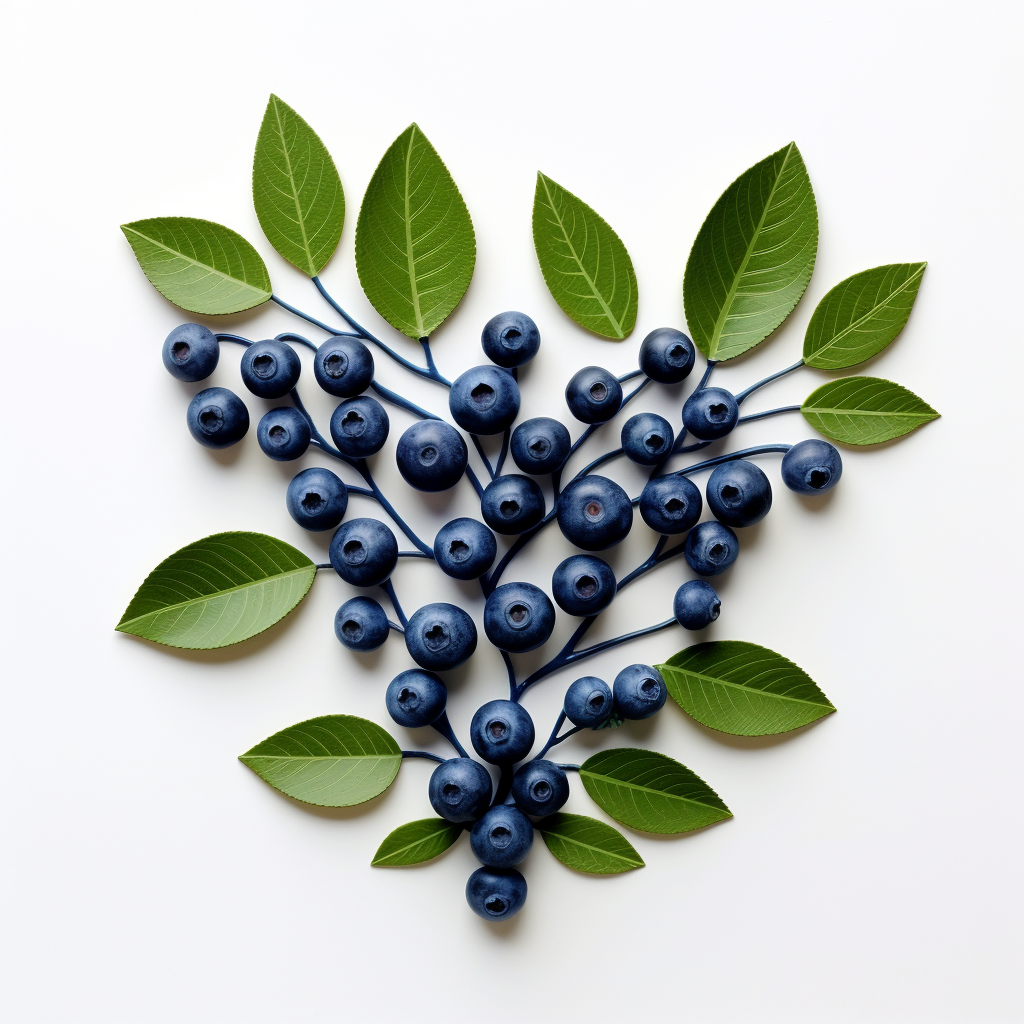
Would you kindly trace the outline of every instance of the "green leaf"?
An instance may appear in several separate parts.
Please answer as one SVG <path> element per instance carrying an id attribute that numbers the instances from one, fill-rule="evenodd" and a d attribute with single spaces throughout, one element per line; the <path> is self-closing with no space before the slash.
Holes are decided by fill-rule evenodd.
<path id="1" fill-rule="evenodd" d="M 318 570 L 311 560 L 289 544 L 259 533 L 229 532 L 210 536 L 175 552 L 150 573 L 135 595 L 115 629 L 172 647 L 205 650 L 236 644 L 260 633 L 287 615 L 306 595 Z"/>
<path id="2" fill-rule="evenodd" d="M 340 178 L 329 152 L 312 128 L 289 106 L 272 93 L 258 135 L 253 168 L 253 196 L 255 209 L 264 233 L 281 255 L 309 276 L 316 276 L 329 261 L 340 239 L 345 213 L 344 195 Z"/>
<path id="3" fill-rule="evenodd" d="M 660 753 L 635 748 L 619 748 L 595 754 L 582 765 L 579 774 L 589 795 L 613 818 L 634 829 L 661 834 L 676 834 L 700 828 L 732 816 L 726 805 L 708 785 L 682 764 Z"/>
<path id="4" fill-rule="evenodd" d="M 783 733 L 802 727 L 835 711 L 834 706 L 804 671 L 787 659 L 759 645 L 737 641 L 718 641 L 695 645 L 676 654 L 658 668 L 672 697 L 688 714 L 707 727 L 732 735 L 759 736 Z"/>
<path id="5" fill-rule="evenodd" d="M 475 236 L 468 209 L 444 163 L 416 124 L 412 124 L 389 148 L 370 180 L 359 214 L 356 236 L 356 265 L 362 288 L 380 315 L 401 332 L 416 340 L 429 336 L 455 308 L 468 288 L 476 261 Z"/>
<path id="6" fill-rule="evenodd" d="M 880 378 L 853 376 L 829 382 L 816 389 L 803 403 L 801 411 L 812 427 L 831 439 L 853 445 L 870 445 L 900 437 L 940 416 L 933 408 L 909 390 L 895 383 Z"/>
<path id="7" fill-rule="evenodd" d="M 239 759 L 270 785 L 294 799 L 319 806 L 338 807 L 361 804 L 383 793 L 395 779 L 403 759 L 397 742 L 382 728 L 369 720 L 347 715 L 327 715 L 306 721 L 280 731 L 241 755 Z"/>
<path id="8" fill-rule="evenodd" d="M 637 280 L 631 260 L 623 243 L 612 227 L 590 207 L 551 179 L 538 172 L 533 211 L 533 232 L 536 252 L 544 279 L 553 297 L 566 314 L 581 326 L 605 338 L 622 341 L 635 327 L 638 303 Z"/>
<path id="9" fill-rule="evenodd" d="M 268 271 L 260 255 L 242 236 L 222 225 L 202 219 L 179 217 L 165 217 L 137 221 L 121 226 L 146 276 L 165 298 L 187 311 L 211 315 L 239 312 L 259 305 L 271 298 L 271 286 Z"/>
<path id="10" fill-rule="evenodd" d="M 548 848 L 556 858 L 569 867 L 589 874 L 615 874 L 645 866 L 641 857 L 624 836 L 612 827 L 596 819 L 581 815 L 558 813 L 542 820 L 536 826 Z"/>
<path id="11" fill-rule="evenodd" d="M 780 326 L 804 293 L 814 267 L 818 235 L 816 204 L 807 171 L 794 142 L 745 171 L 723 193 L 703 223 L 688 258 L 684 278 L 684 302 L 687 323 L 698 346 L 707 358 L 724 362 L 756 346 Z"/>
<path id="12" fill-rule="evenodd" d="M 851 276 L 829 291 L 815 309 L 805 335 L 803 358 L 807 365 L 824 369 L 839 369 L 855 365 L 877 354 L 896 338 L 907 322 L 927 263 L 883 265 Z"/>
<path id="13" fill-rule="evenodd" d="M 423 863 L 438 856 L 452 846 L 464 831 L 461 825 L 455 824 L 440 818 L 429 818 L 411 822 L 401 826 L 389 834 L 382 843 L 371 862 L 372 866 L 403 866 Z"/>

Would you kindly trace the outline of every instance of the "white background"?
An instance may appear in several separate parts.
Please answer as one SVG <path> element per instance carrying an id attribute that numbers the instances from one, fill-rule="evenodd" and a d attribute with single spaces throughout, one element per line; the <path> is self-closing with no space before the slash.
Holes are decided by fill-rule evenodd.
<path id="1" fill-rule="evenodd" d="M 1020 673 L 1018 665 L 1020 465 L 1020 18 L 1010 3 L 306 3 L 6 4 L 4 32 L 4 573 L 2 1018 L 6 1021 L 223 1022 L 451 1020 L 804 1022 L 1020 1020 Z M 655 721 L 623 727 L 613 741 L 648 745 L 682 760 L 721 792 L 736 819 L 685 838 L 630 836 L 648 867 L 619 878 L 587 878 L 561 867 L 538 841 L 525 866 L 531 896 L 516 920 L 491 927 L 468 911 L 462 890 L 473 865 L 467 842 L 420 870 L 370 869 L 376 845 L 396 825 L 427 814 L 428 763 L 408 762 L 388 795 L 353 811 L 311 810 L 278 795 L 235 759 L 276 729 L 322 713 L 349 712 L 387 724 L 382 690 L 409 661 L 400 641 L 356 658 L 333 639 L 332 612 L 353 591 L 325 572 L 300 610 L 256 640 L 218 653 L 175 653 L 112 631 L 145 573 L 181 545 L 223 529 L 265 530 L 323 560 L 329 537 L 304 534 L 285 514 L 284 486 L 297 467 L 269 463 L 251 435 L 225 455 L 192 443 L 183 416 L 194 387 L 173 382 L 159 362 L 160 341 L 184 317 L 146 283 L 117 225 L 156 214 L 209 217 L 244 233 L 264 255 L 281 296 L 326 315 L 309 282 L 277 256 L 260 232 L 249 198 L 252 150 L 269 91 L 275 91 L 318 130 L 339 165 L 349 205 L 343 240 L 323 279 L 360 320 L 395 339 L 360 292 L 351 256 L 355 217 L 365 184 L 388 144 L 415 118 L 447 162 L 473 214 L 479 250 L 475 279 L 459 310 L 435 335 L 436 358 L 449 377 L 480 360 L 479 328 L 497 310 L 523 308 L 541 324 L 543 350 L 523 376 L 524 414 L 564 414 L 564 381 L 586 362 L 626 372 L 649 329 L 683 324 L 680 284 L 690 242 L 717 195 L 743 169 L 795 138 L 814 182 L 821 222 L 818 262 L 806 297 L 773 341 L 715 376 L 734 390 L 796 360 L 813 305 L 843 276 L 881 263 L 929 260 L 910 326 L 866 371 L 900 381 L 938 407 L 944 418 L 879 451 L 844 451 L 844 480 L 828 499 L 803 503 L 777 482 L 775 506 L 722 584 L 723 614 L 708 636 L 756 641 L 788 655 L 819 681 L 840 712 L 792 737 L 751 742 L 710 734 L 670 705 Z M 628 244 L 642 289 L 637 331 L 619 346 L 577 330 L 547 295 L 532 250 L 529 210 L 538 167 L 600 210 Z M 475 506 L 466 483 L 447 496 L 416 496 L 396 477 L 392 444 L 408 418 L 392 411 L 393 441 L 376 461 L 383 486 L 426 534 Z M 595 640 L 663 619 L 685 568 L 674 562 L 628 592 Z M 499 658 L 487 645 L 451 679 L 451 719 L 464 738 L 473 710 L 505 689 Z M 465 602 L 480 622 L 480 594 L 415 561 L 395 574 L 407 606 L 440 597 Z M 593 663 L 608 678 L 628 660 L 661 660 L 685 643 L 675 629 Z M 551 529 L 511 574 L 545 585 L 567 545 Z M 806 369 L 750 400 L 753 409 L 799 401 L 826 378 Z M 744 428 L 743 443 L 801 440 L 810 429 L 792 414 Z M 217 322 L 256 338 L 298 325 L 271 307 Z M 444 393 L 378 358 L 380 379 L 443 411 Z M 546 733 L 570 676 L 555 677 L 533 691 L 526 704 Z M 640 523 L 612 561 L 623 572 L 644 556 L 652 539 Z M 682 391 L 663 388 L 641 404 L 677 419 Z M 240 390 L 236 350 L 226 349 L 213 382 Z M 323 425 L 331 409 L 303 355 L 306 391 Z M 566 809 L 602 816 L 578 786 Z M 565 759 L 586 758 L 595 737 L 563 746 Z M 563 621 L 549 647 L 519 662 L 537 665 L 569 631 Z M 611 474 L 634 488 L 640 477 L 617 463 Z M 265 405 L 243 391 L 255 422 Z"/>

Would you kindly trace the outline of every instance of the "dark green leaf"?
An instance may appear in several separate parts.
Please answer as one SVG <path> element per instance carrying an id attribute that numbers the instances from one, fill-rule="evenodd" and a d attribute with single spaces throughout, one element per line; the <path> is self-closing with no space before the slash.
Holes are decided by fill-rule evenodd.
<path id="1" fill-rule="evenodd" d="M 430 335 L 456 307 L 469 285 L 475 263 L 475 236 L 467 206 L 442 160 L 416 124 L 412 124 L 388 149 L 369 183 L 358 217 L 356 240 L 356 265 L 362 287 L 379 314 L 397 329 L 415 340 Z"/>
<path id="2" fill-rule="evenodd" d="M 429 818 L 411 822 L 401 826 L 389 834 L 382 843 L 371 862 L 373 866 L 403 866 L 423 863 L 438 856 L 452 846 L 463 832 L 463 827 L 440 818 Z"/>
<path id="3" fill-rule="evenodd" d="M 389 787 L 397 775 L 402 759 L 399 746 L 385 730 L 368 720 L 346 715 L 328 715 L 309 720 L 279 731 L 238 758 L 273 787 L 295 799 L 320 806 L 339 807 L 361 804 L 377 796 Z"/>
<path id="4" fill-rule="evenodd" d="M 807 365 L 825 369 L 838 369 L 855 365 L 879 353 L 898 336 L 908 320 L 927 263 L 883 265 L 854 275 L 841 282 L 826 294 L 814 311 L 805 335 L 803 358 Z"/>
<path id="5" fill-rule="evenodd" d="M 808 724 L 834 712 L 835 708 L 806 673 L 786 658 L 755 644 L 736 641 L 718 641 L 695 645 L 671 657 L 667 663 L 657 666 L 674 700 L 690 715 L 703 725 L 732 735 L 759 736 L 784 733 Z"/>
<path id="6" fill-rule="evenodd" d="M 644 867 L 643 860 L 624 836 L 611 826 L 587 816 L 559 813 L 543 819 L 536 827 L 548 848 L 556 858 L 569 867 L 582 872 L 594 874 L 613 874 Z"/>
<path id="7" fill-rule="evenodd" d="M 264 233 L 281 255 L 311 277 L 319 274 L 334 253 L 341 235 L 345 211 L 344 195 L 340 178 L 329 152 L 312 128 L 289 106 L 272 94 L 258 135 L 253 168 L 253 196 L 255 209 Z"/>
<path id="8" fill-rule="evenodd" d="M 187 311 L 209 315 L 234 313 L 260 305 L 272 297 L 268 271 L 260 255 L 242 236 L 222 225 L 195 218 L 165 217 L 138 221 L 121 226 L 146 276 L 165 298 Z"/>
<path id="9" fill-rule="evenodd" d="M 173 647 L 205 650 L 238 643 L 263 631 L 287 615 L 306 595 L 316 574 L 315 563 L 289 544 L 259 533 L 231 532 L 213 535 L 177 551 L 154 569 L 138 590 L 115 629 Z"/>
<path id="10" fill-rule="evenodd" d="M 533 231 L 536 252 L 546 284 L 558 304 L 576 323 L 605 338 L 622 341 L 635 327 L 638 303 L 637 281 L 632 263 L 624 244 L 609 224 L 584 202 L 538 171 L 533 212 Z"/>
<path id="11" fill-rule="evenodd" d="M 682 764 L 660 753 L 635 748 L 619 748 L 595 754 L 582 765 L 579 774 L 589 795 L 611 816 L 622 823 L 637 830 L 665 834 L 674 834 L 694 830 L 732 816 L 726 805 L 708 785 Z"/>
<path id="12" fill-rule="evenodd" d="M 829 382 L 814 391 L 804 402 L 800 410 L 812 427 L 831 439 L 853 445 L 870 445 L 900 437 L 940 416 L 933 408 L 906 388 L 884 379 L 855 376 Z"/>
<path id="13" fill-rule="evenodd" d="M 797 304 L 810 279 L 816 255 L 818 232 L 816 204 L 809 178 L 797 146 L 793 142 L 743 173 L 720 197 L 705 220 L 694 243 L 686 265 L 683 290 L 686 319 L 694 340 L 708 359 L 729 360 L 753 348 L 777 329 Z"/>

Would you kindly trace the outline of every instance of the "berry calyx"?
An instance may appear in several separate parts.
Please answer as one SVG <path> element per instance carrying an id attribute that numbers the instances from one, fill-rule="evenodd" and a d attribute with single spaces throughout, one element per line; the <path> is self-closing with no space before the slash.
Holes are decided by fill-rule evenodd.
<path id="1" fill-rule="evenodd" d="M 339 403 L 330 419 L 330 434 L 338 450 L 350 458 L 363 458 L 373 455 L 382 448 L 389 434 L 390 426 L 389 417 L 380 402 L 369 396 L 360 396 Z"/>
<path id="2" fill-rule="evenodd" d="M 484 611 L 484 630 L 490 642 L 498 649 L 513 653 L 521 653 L 536 649 L 548 640 L 554 628 L 555 618 L 554 608 L 548 596 L 539 588 L 529 583 L 515 582 L 498 586 L 487 598 Z"/>
<path id="3" fill-rule="evenodd" d="M 475 823 L 471 831 L 471 848 L 482 864 L 494 868 L 509 868 L 521 862 L 529 852 L 533 842 L 533 825 L 522 811 L 513 806 L 500 805 L 491 808 Z"/>
<path id="4" fill-rule="evenodd" d="M 355 338 L 330 338 L 319 346 L 313 361 L 314 376 L 320 387 L 330 394 L 343 398 L 350 398 L 360 394 L 370 385 L 374 375 L 374 360 L 367 346 Z"/>
<path id="5" fill-rule="evenodd" d="M 206 447 L 213 449 L 224 449 L 238 442 L 247 432 L 249 425 L 249 416 L 247 408 L 240 398 L 228 389 L 216 387 L 203 390 L 193 397 L 189 404 L 186 415 L 188 428 L 194 439 Z"/>
<path id="6" fill-rule="evenodd" d="M 296 522 L 305 529 L 316 531 L 331 529 L 339 525 L 345 514 L 348 502 L 348 492 L 343 482 L 333 472 L 316 466 L 300 472 L 289 483 L 286 494 L 286 503 L 289 513 Z"/>
<path id="7" fill-rule="evenodd" d="M 539 349 L 540 339 L 539 331 L 534 321 L 528 316 L 520 312 L 510 311 L 496 315 L 485 324 L 481 337 L 482 347 L 487 357 L 499 366 L 507 368 L 518 367 L 533 359 Z"/>
<path id="8" fill-rule="evenodd" d="M 466 890 L 467 901 L 472 909 L 482 918 L 492 921 L 505 920 L 512 917 L 522 908 L 527 896 L 527 884 L 523 875 L 514 868 L 501 869 L 482 867 L 472 873 L 467 883 Z"/>
<path id="9" fill-rule="evenodd" d="M 551 473 L 560 467 L 568 455 L 571 445 L 570 433 L 560 421 L 547 417 L 537 417 L 527 420 L 517 426 L 511 436 L 511 455 L 516 465 L 522 472 L 537 475 Z"/>
<path id="10" fill-rule="evenodd" d="M 690 338 L 680 331 L 670 328 L 659 328 L 648 334 L 641 345 L 639 356 L 639 366 L 645 375 L 656 382 L 666 384 L 678 383 L 687 377 L 693 368 L 695 357 L 695 348 Z"/>
<path id="11" fill-rule="evenodd" d="M 570 379 L 565 392 L 566 401 L 573 416 L 582 422 L 589 424 L 603 423 L 612 418 L 620 407 L 622 399 L 622 388 L 616 377 L 607 370 L 596 366 L 589 366 L 580 370 Z"/>
<path id="12" fill-rule="evenodd" d="M 518 383 L 509 373 L 495 366 L 483 365 L 467 370 L 454 381 L 449 393 L 449 407 L 453 418 L 460 427 L 474 434 L 488 435 L 500 433 L 510 426 L 519 412 L 521 398 Z"/>
<path id="13" fill-rule="evenodd" d="M 447 760 L 432 772 L 428 785 L 428 799 L 436 813 L 447 820 L 457 823 L 474 821 L 485 811 L 490 801 L 492 792 L 492 782 L 490 774 L 482 764 L 469 758 L 460 757 Z"/>
<path id="14" fill-rule="evenodd" d="M 473 747 L 482 758 L 492 764 L 512 764 L 523 759 L 533 745 L 535 738 L 535 729 L 531 717 L 522 705 L 508 700 L 497 699 L 486 703 L 477 710 L 471 722 L 470 735 Z"/>
<path id="15" fill-rule="evenodd" d="M 571 615 L 586 616 L 599 614 L 609 606 L 616 594 L 616 579 L 613 571 L 606 561 L 594 555 L 581 555 L 577 554 L 564 559 L 556 568 L 552 577 L 552 593 L 555 601 L 562 610 Z"/>
<path id="16" fill-rule="evenodd" d="M 679 587 L 675 595 L 673 605 L 673 613 L 680 625 L 689 630 L 703 630 L 720 616 L 721 602 L 714 588 L 704 580 L 690 580 Z"/>
<path id="17" fill-rule="evenodd" d="M 793 491 L 803 494 L 819 494 L 830 490 L 840 479 L 842 472 L 842 461 L 839 451 L 830 443 L 817 439 L 808 439 L 793 446 L 784 456 L 782 462 L 782 477 L 787 486 Z"/>
<path id="18" fill-rule="evenodd" d="M 288 406 L 270 410 L 261 419 L 257 427 L 257 439 L 261 449 L 267 456 L 276 461 L 290 461 L 301 457 L 308 449 L 311 439 L 311 431 L 308 420 L 295 408 Z"/>
<path id="19" fill-rule="evenodd" d="M 721 388 L 706 387 L 692 393 L 684 404 L 682 412 L 683 424 L 687 431 L 702 440 L 713 440 L 726 436 L 734 427 L 738 419 L 739 407 L 734 394 Z"/>
<path id="20" fill-rule="evenodd" d="M 219 344 L 214 334 L 203 325 L 191 323 L 178 326 L 170 332 L 162 346 L 162 360 L 167 371 L 178 380 L 191 383 L 206 379 L 213 373 L 219 361 Z"/>
<path id="21" fill-rule="evenodd" d="M 504 535 L 514 535 L 521 534 L 534 527 L 543 519 L 545 512 L 544 496 L 540 485 L 530 477 L 514 474 L 506 474 L 496 478 L 485 487 L 481 500 L 481 513 L 488 526 L 493 530 Z"/>
<path id="22" fill-rule="evenodd" d="M 405 629 L 405 642 L 410 655 L 416 663 L 426 669 L 443 670 L 454 668 L 466 661 L 475 651 L 478 639 L 476 626 L 472 618 L 462 609 L 452 604 L 441 602 L 434 602 L 421 607 L 409 619 Z"/>
<path id="23" fill-rule="evenodd" d="M 434 540 L 433 551 L 436 563 L 446 575 L 456 579 L 465 580 L 478 579 L 489 570 L 496 556 L 497 547 L 494 535 L 483 523 L 468 517 L 461 517 L 448 523 L 439 530 Z"/>
<path id="24" fill-rule="evenodd" d="M 745 527 L 753 525 L 762 520 L 769 512 L 772 502 L 772 492 L 769 480 L 760 468 L 746 461 L 741 460 L 719 465 L 712 473 L 707 484 L 706 491 L 708 506 L 718 520 L 731 527 Z"/>
<path id="25" fill-rule="evenodd" d="M 570 789 L 566 772 L 557 765 L 548 760 L 541 759 L 527 762 L 514 773 L 511 791 L 517 806 L 527 814 L 543 816 L 556 812 L 567 802 Z"/>
<path id="26" fill-rule="evenodd" d="M 724 572 L 732 565 L 739 553 L 739 544 L 736 535 L 729 527 L 714 521 L 701 522 L 689 532 L 685 543 L 684 557 L 693 571 L 702 576 L 712 576 Z"/>
<path id="27" fill-rule="evenodd" d="M 646 484 L 641 494 L 639 505 L 640 517 L 656 533 L 667 535 L 681 534 L 692 528 L 700 518 L 703 508 L 703 501 L 700 491 L 694 483 L 684 476 L 673 474 L 653 478 Z"/>
<path id="28" fill-rule="evenodd" d="M 606 682 L 594 676 L 584 676 L 574 681 L 567 689 L 563 706 L 566 716 L 573 725 L 589 728 L 596 728 L 608 719 L 614 709 L 613 692 Z"/>
<path id="29" fill-rule="evenodd" d="M 378 649 L 387 639 L 390 632 L 390 628 L 386 614 L 379 602 L 363 596 L 358 596 L 347 601 L 339 608 L 335 616 L 334 627 L 337 638 L 343 645 L 351 650 L 363 653 Z"/>
<path id="30" fill-rule="evenodd" d="M 282 397 L 294 388 L 300 376 L 301 364 L 295 351 L 286 343 L 275 340 L 266 340 L 249 345 L 243 354 L 240 366 L 243 383 L 252 393 L 264 398 L 273 399 Z"/>
<path id="31" fill-rule="evenodd" d="M 468 464 L 468 451 L 461 435 L 455 428 L 439 420 L 421 420 L 408 427 L 400 437 L 396 450 L 396 459 L 399 470 L 405 481 L 418 490 L 435 492 L 448 489 L 460 480 Z"/>
<path id="32" fill-rule="evenodd" d="M 411 669 L 401 673 L 390 682 L 385 695 L 387 710 L 395 722 L 408 728 L 418 728 L 428 726 L 435 722 L 445 710 L 447 698 L 447 690 L 440 678 L 432 673 L 418 669 Z"/>
<path id="33" fill-rule="evenodd" d="M 618 673 L 613 683 L 614 709 L 623 718 L 629 720 L 641 720 L 653 716 L 664 706 L 668 693 L 660 673 L 650 665 L 635 664 L 626 667 Z"/>
<path id="34" fill-rule="evenodd" d="M 342 524 L 332 538 L 329 550 L 330 562 L 335 570 L 346 582 L 359 587 L 377 586 L 388 578 L 397 563 L 398 547 L 395 535 L 388 526 L 377 520 L 369 518 L 356 518 Z"/>
<path id="35" fill-rule="evenodd" d="M 557 504 L 557 521 L 564 536 L 573 544 L 588 551 L 604 550 L 622 541 L 631 529 L 633 518 L 632 503 L 627 493 L 618 484 L 607 478 L 591 474 L 574 481 L 559 496 Z"/>
<path id="36" fill-rule="evenodd" d="M 640 465 L 652 466 L 662 461 L 671 452 L 674 441 L 674 430 L 664 417 L 651 412 L 643 412 L 630 417 L 622 427 L 620 438 L 623 451 L 630 460 Z"/>

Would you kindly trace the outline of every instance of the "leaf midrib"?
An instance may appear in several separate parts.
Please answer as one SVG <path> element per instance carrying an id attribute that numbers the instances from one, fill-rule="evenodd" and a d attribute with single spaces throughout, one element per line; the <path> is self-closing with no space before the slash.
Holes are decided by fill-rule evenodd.
<path id="1" fill-rule="evenodd" d="M 745 692 L 758 694 L 775 699 L 790 701 L 794 703 L 806 704 L 815 707 L 828 707 L 835 710 L 834 706 L 825 698 L 825 704 L 817 702 L 774 693 L 743 684 L 735 683 L 717 677 L 707 676 L 702 673 L 676 666 L 672 666 L 676 671 L 693 676 L 701 680 L 714 684 L 741 690 Z"/>
<path id="2" fill-rule="evenodd" d="M 400 752 L 398 753 L 383 753 L 331 755 L 306 755 L 252 754 L 241 755 L 238 759 L 246 763 L 260 759 L 266 759 L 282 761 L 331 761 L 394 758 L 401 758 Z"/>
<path id="3" fill-rule="evenodd" d="M 820 407 L 806 404 L 802 407 L 802 411 L 813 413 L 827 413 L 835 415 L 856 416 L 862 416 L 866 417 L 873 416 L 894 418 L 937 418 L 938 414 L 934 411 L 894 411 L 890 412 L 884 411 L 852 408 L 842 409 Z"/>
<path id="4" fill-rule="evenodd" d="M 566 843 L 575 845 L 594 853 L 601 854 L 607 857 L 619 860 L 636 867 L 646 866 L 638 855 L 634 858 L 583 842 L 577 839 L 569 837 L 562 833 L 540 829 L 545 837 L 550 836 Z"/>
<path id="5" fill-rule="evenodd" d="M 287 177 L 292 191 L 292 195 L 296 210 L 297 218 L 302 237 L 302 246 L 307 258 L 310 276 L 315 276 L 316 273 L 305 227 L 305 219 L 300 205 L 298 193 L 296 189 L 293 169 L 281 119 L 277 96 L 273 96 L 274 110 L 283 152 L 287 167 Z"/>
<path id="6" fill-rule="evenodd" d="M 430 834 L 414 841 L 400 848 L 373 860 L 370 866 L 383 865 L 415 848 L 434 841 L 441 837 L 449 838 L 451 834 L 451 825 L 447 828 L 437 828 Z M 414 861 L 409 864 L 421 863 L 423 861 Z M 445 851 L 439 851 L 437 855 Z"/>
<path id="7" fill-rule="evenodd" d="M 723 811 L 719 807 L 692 798 L 670 793 L 664 790 L 660 790 L 628 782 L 606 775 L 599 775 L 590 770 L 586 771 L 581 770 L 580 775 L 587 775 L 594 779 L 606 781 L 625 788 L 632 789 L 647 793 L 651 793 L 675 800 L 714 810 L 732 817 L 731 812 Z"/>
<path id="8" fill-rule="evenodd" d="M 404 221 L 406 238 L 408 271 L 410 279 L 410 286 L 417 332 L 421 337 L 425 334 L 420 306 L 415 265 L 411 227 L 410 195 L 410 165 L 416 131 L 415 123 L 410 129 L 410 137 L 405 160 L 404 193 L 403 197 L 405 214 Z"/>

